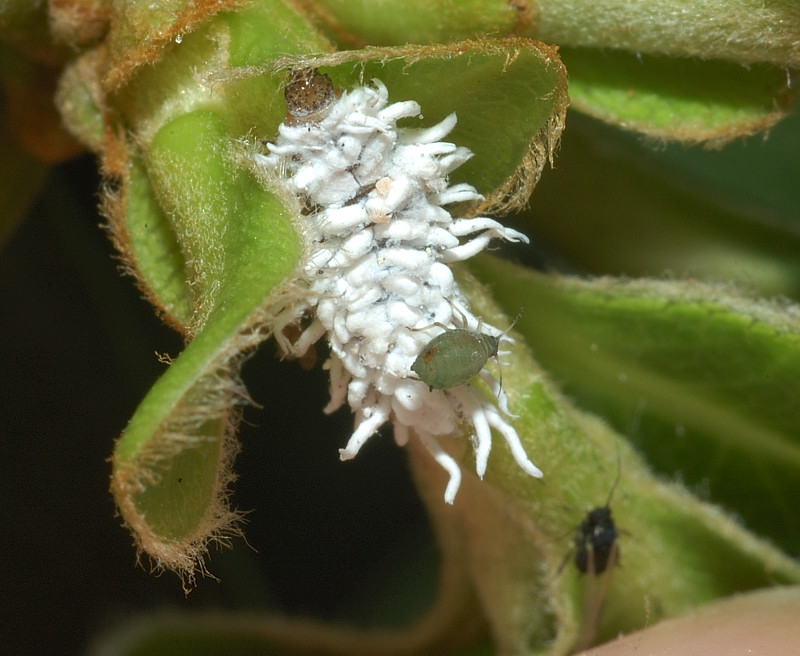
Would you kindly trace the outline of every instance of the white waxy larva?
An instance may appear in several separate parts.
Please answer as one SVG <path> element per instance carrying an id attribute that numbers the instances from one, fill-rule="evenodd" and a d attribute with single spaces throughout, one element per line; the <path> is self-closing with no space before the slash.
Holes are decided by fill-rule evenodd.
<path id="1" fill-rule="evenodd" d="M 304 315 L 317 315 L 295 344 L 281 344 L 298 356 L 325 334 L 330 344 L 330 377 L 331 399 L 324 412 L 333 412 L 347 401 L 356 416 L 356 428 L 340 456 L 350 460 L 383 424 L 391 421 L 398 444 L 417 438 L 451 477 L 444 493 L 446 503 L 453 503 L 462 477 L 458 463 L 441 447 L 438 436 L 457 435 L 471 425 L 474 437 L 478 475 L 483 476 L 491 449 L 493 429 L 503 437 L 519 466 L 533 477 L 542 475 L 528 458 L 514 428 L 500 386 L 483 365 L 496 354 L 501 332 L 473 316 L 446 263 L 466 259 L 483 250 L 492 239 L 527 242 L 527 237 L 489 218 L 454 219 L 444 205 L 477 202 L 483 198 L 469 183 L 448 186 L 448 174 L 472 156 L 469 150 L 441 140 L 457 125 L 454 113 L 435 125 L 421 129 L 397 128 L 398 119 L 417 119 L 421 108 L 414 100 L 388 104 L 388 89 L 379 81 L 341 94 L 317 71 L 296 71 L 285 95 L 289 113 L 267 155 L 256 154 L 253 160 L 294 193 L 307 213 L 297 218 L 305 243 L 305 291 L 280 319 L 287 323 L 300 321 Z M 442 325 L 446 351 L 455 349 L 454 335 L 478 337 L 484 351 L 469 363 L 475 371 L 465 378 L 444 373 L 444 383 L 433 390 L 411 370 L 419 355 L 431 341 L 430 326 Z M 497 396 L 494 400 L 467 384 L 474 374 L 482 377 Z M 467 329 L 482 324 L 480 332 Z"/>

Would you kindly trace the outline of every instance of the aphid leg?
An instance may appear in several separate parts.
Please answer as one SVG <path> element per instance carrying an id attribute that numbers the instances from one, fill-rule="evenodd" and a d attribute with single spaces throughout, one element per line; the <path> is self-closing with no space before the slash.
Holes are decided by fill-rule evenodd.
<path id="1" fill-rule="evenodd" d="M 340 458 L 342 461 L 349 460 L 355 457 L 362 446 L 387 420 L 389 416 L 389 409 L 388 405 L 385 401 L 377 405 L 366 408 L 362 411 L 362 419 L 350 438 L 345 448 L 339 450 Z"/>
<path id="2" fill-rule="evenodd" d="M 622 465 L 621 461 L 621 457 L 619 449 L 619 442 L 615 441 L 616 450 L 617 468 L 617 472 L 615 480 L 612 486 L 607 499 L 605 506 L 607 509 L 610 505 L 610 503 L 615 490 L 620 482 Z M 614 548 L 616 549 L 616 544 L 613 544 Z M 616 556 L 616 552 L 614 555 Z"/>
<path id="3" fill-rule="evenodd" d="M 503 364 L 500 360 L 498 353 L 495 353 L 495 357 L 498 367 L 499 375 L 498 388 L 495 394 L 498 400 L 498 405 L 507 416 L 514 418 L 519 416 L 511 414 L 508 408 L 507 402 L 507 398 L 503 390 L 502 377 L 502 373 Z"/>
<path id="4" fill-rule="evenodd" d="M 452 505 L 455 497 L 460 486 L 461 478 L 461 471 L 457 462 L 448 454 L 443 450 L 434 436 L 421 431 L 418 435 L 424 446 L 438 464 L 446 470 L 450 478 L 445 490 L 444 497 L 445 502 Z"/>
<path id="5" fill-rule="evenodd" d="M 561 575 L 563 571 L 572 558 L 574 554 L 575 548 L 571 548 L 565 555 L 555 573 L 554 579 Z M 566 537 L 562 535 L 561 538 Z"/>
<path id="6" fill-rule="evenodd" d="M 460 326 L 456 321 L 453 321 L 454 325 L 461 328 L 470 329 L 468 317 L 468 310 L 464 307 L 455 301 L 451 299 L 450 304 L 455 314 L 457 314 L 461 322 Z M 479 321 L 479 327 L 480 325 L 480 319 Z"/>
<path id="7" fill-rule="evenodd" d="M 495 408 L 487 405 L 484 409 L 487 419 L 490 425 L 498 430 L 504 437 L 517 463 L 525 472 L 534 477 L 539 478 L 543 478 L 543 473 L 529 460 L 516 432 L 512 426 L 506 422 L 502 416 L 500 416 Z"/>
<path id="8" fill-rule="evenodd" d="M 461 304 L 452 299 L 446 299 L 452 311 L 451 315 L 448 319 L 452 325 L 449 326 L 437 321 L 421 326 L 408 328 L 412 331 L 424 331 L 434 327 L 442 328 L 445 332 L 458 328 L 470 329 L 468 316 L 470 315 L 469 311 Z"/>
<path id="9" fill-rule="evenodd" d="M 445 331 L 453 329 L 440 322 L 434 322 L 432 323 L 418 327 L 410 327 L 409 330 L 413 332 L 417 332 L 426 331 L 434 327 L 438 327 Z"/>

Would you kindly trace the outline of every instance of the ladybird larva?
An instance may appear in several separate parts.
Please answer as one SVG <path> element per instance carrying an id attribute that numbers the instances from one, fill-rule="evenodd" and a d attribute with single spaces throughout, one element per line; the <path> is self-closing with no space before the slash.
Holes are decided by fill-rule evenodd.
<path id="1" fill-rule="evenodd" d="M 530 461 L 512 423 L 500 385 L 483 366 L 496 353 L 501 333 L 489 325 L 482 331 L 448 265 L 469 258 L 484 250 L 493 239 L 527 243 L 527 237 L 488 217 L 455 218 L 446 207 L 481 202 L 484 198 L 467 182 L 449 186 L 448 175 L 472 156 L 470 150 L 442 140 L 456 127 L 455 113 L 422 130 L 397 126 L 399 120 L 420 121 L 421 106 L 411 99 L 389 104 L 389 91 L 381 81 L 339 93 L 327 77 L 314 69 L 295 70 L 285 95 L 289 114 L 269 147 L 270 155 L 254 154 L 255 162 L 266 169 L 299 200 L 298 229 L 305 242 L 301 294 L 281 313 L 283 325 L 313 318 L 295 342 L 276 330 L 284 351 L 299 356 L 323 336 L 328 340 L 331 401 L 324 410 L 331 413 L 346 403 L 355 415 L 354 429 L 339 458 L 352 460 L 363 446 L 387 421 L 393 425 L 396 442 L 403 444 L 413 435 L 449 475 L 443 498 L 453 504 L 461 479 L 459 463 L 438 444 L 438 438 L 471 429 L 478 476 L 484 477 L 494 430 L 506 441 L 517 464 L 530 476 L 541 477 L 543 473 Z M 450 374 L 433 382 L 449 388 L 432 393 L 411 367 L 430 340 L 425 327 L 438 324 L 445 329 L 444 350 L 452 355 L 462 344 L 447 334 L 466 326 L 479 326 L 477 336 L 485 338 L 477 357 L 462 356 L 469 363 L 467 374 Z M 496 392 L 497 400 L 486 398 L 482 391 L 464 384 L 473 370 Z M 464 343 L 474 331 L 456 332 Z M 434 371 L 451 369 L 433 362 Z"/>

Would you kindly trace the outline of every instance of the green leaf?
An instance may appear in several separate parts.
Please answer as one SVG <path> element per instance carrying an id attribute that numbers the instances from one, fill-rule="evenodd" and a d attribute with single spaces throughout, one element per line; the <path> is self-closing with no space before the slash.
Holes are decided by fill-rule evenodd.
<path id="1" fill-rule="evenodd" d="M 786 116 L 788 107 L 797 92 L 789 85 L 786 70 L 767 64 L 753 64 L 746 67 L 734 62 L 649 56 L 622 51 L 603 51 L 587 48 L 562 48 L 560 52 L 570 73 L 570 93 L 572 107 L 601 120 L 659 139 L 669 139 L 684 142 L 712 142 L 718 144 L 736 137 L 766 130 Z"/>
<path id="2" fill-rule="evenodd" d="M 211 182 L 204 167 L 214 162 L 218 176 L 234 157 L 232 142 L 249 138 L 248 133 L 272 131 L 285 114 L 281 105 L 273 100 L 281 92 L 279 79 L 230 78 L 230 66 L 260 63 L 271 54 L 327 47 L 300 17 L 279 1 L 262 3 L 235 15 L 224 15 L 211 24 L 203 25 L 166 49 L 157 63 L 137 71 L 128 84 L 108 99 L 97 97 L 102 82 L 91 78 L 100 64 L 93 50 L 81 57 L 62 80 L 61 99 L 74 111 L 68 112 L 71 128 L 102 153 L 107 175 L 119 177 L 103 201 L 112 227 L 111 234 L 127 268 L 165 320 L 179 330 L 195 331 L 206 309 L 201 308 L 207 285 L 215 285 L 215 271 L 188 271 L 186 261 L 204 267 L 215 266 L 216 236 L 209 227 L 225 215 L 217 213 L 226 202 L 221 182 Z M 216 139 L 204 141 L 197 151 L 186 155 L 198 183 L 210 185 L 203 198 L 196 197 L 191 180 L 182 180 L 179 171 L 154 173 L 152 169 L 157 163 L 147 157 L 153 139 L 175 128 L 178 119 L 190 112 L 214 112 Z M 118 125 L 103 139 L 92 108 L 112 101 L 118 109 L 129 134 L 118 138 Z M 213 79 L 216 74 L 227 80 L 222 88 Z M 204 235 L 192 226 L 209 229 Z M 175 211 L 181 212 L 182 219 L 176 222 Z M 225 224 L 217 224 L 217 230 L 226 231 Z"/>
<path id="3" fill-rule="evenodd" d="M 515 6 L 506 0 L 418 0 L 359 3 L 354 3 L 347 0 L 316 0 L 307 4 L 309 9 L 333 38 L 346 47 L 360 47 L 366 45 L 399 45 L 409 43 L 445 43 L 474 37 L 478 35 L 494 35 L 502 37 L 524 34 L 531 26 L 532 8 L 521 4 Z"/>
<path id="4" fill-rule="evenodd" d="M 694 2 L 688 5 L 678 0 L 652 0 L 648 2 L 633 0 L 540 0 L 535 17 L 535 33 L 538 38 L 564 46 L 586 46 L 627 50 L 631 52 L 728 60 L 748 64 L 760 62 L 791 68 L 800 65 L 800 53 L 796 48 L 798 30 L 800 26 L 800 9 L 794 0 L 718 0 L 714 2 Z"/>
<path id="5" fill-rule="evenodd" d="M 800 16 L 797 4 L 791 0 L 777 0 L 767 3 L 756 0 L 723 0 L 711 3 L 692 3 L 689 7 L 677 0 L 656 0 L 645 3 L 634 0 L 537 0 L 509 3 L 496 0 L 481 1 L 469 0 L 385 0 L 378 2 L 353 4 L 343 0 L 314 0 L 305 4 L 333 36 L 346 45 L 421 43 L 441 42 L 473 37 L 477 35 L 526 36 L 562 46 L 624 49 L 633 52 L 697 57 L 701 59 L 722 59 L 744 63 L 768 62 L 778 67 L 797 67 L 800 61 L 796 47 Z"/>
<path id="6" fill-rule="evenodd" d="M 677 283 L 580 282 L 542 276 L 487 259 L 473 266 L 511 315 L 526 306 L 503 381 L 525 449 L 545 473 L 544 484 L 523 474 L 501 440 L 496 440 L 484 482 L 475 478 L 472 445 L 460 435 L 441 442 L 462 464 L 465 477 L 454 508 L 441 503 L 446 475 L 414 439 L 409 446 L 411 465 L 434 525 L 442 556 L 440 595 L 422 619 L 403 630 L 364 632 L 299 620 L 219 613 L 155 620 L 114 648 L 120 653 L 283 652 L 367 654 L 409 652 L 472 653 L 564 653 L 733 593 L 768 585 L 800 581 L 799 566 L 719 512 L 653 475 L 648 466 L 702 484 L 761 533 L 797 551 L 796 517 L 791 504 L 798 457 L 794 404 L 799 363 L 796 308 L 752 301 L 728 289 Z M 406 125 L 429 126 L 455 110 L 460 120 L 452 139 L 476 154 L 452 179 L 474 183 L 488 198 L 476 213 L 512 209 L 524 204 L 563 128 L 566 77 L 555 49 L 522 38 L 328 53 L 331 47 L 289 3 L 270 0 L 246 4 L 169 1 L 114 3 L 111 33 L 103 49 L 83 56 L 80 77 L 64 77 L 73 130 L 101 154 L 109 189 L 105 204 L 123 260 L 163 316 L 192 340 L 142 402 L 114 449 L 112 488 L 123 518 L 155 565 L 176 570 L 189 588 L 203 568 L 207 543 L 237 534 L 237 514 L 227 502 L 239 409 L 248 396 L 238 376 L 242 361 L 273 330 L 274 312 L 292 300 L 280 295 L 302 256 L 293 201 L 251 172 L 247 157 L 261 140 L 272 139 L 285 112 L 281 92 L 287 67 L 322 67 L 343 90 L 377 77 L 389 87 L 391 101 L 417 99 L 425 118 Z M 692 21 L 671 21 L 675 2 L 550 4 L 444 2 L 413 9 L 396 3 L 367 4 L 347 20 L 364 21 L 363 42 L 453 39 L 459 34 L 544 34 L 575 48 L 575 96 L 585 109 L 657 136 L 717 140 L 776 121 L 771 100 L 785 101 L 779 67 L 797 64 L 795 4 L 740 1 L 693 9 Z M 580 574 L 570 561 L 570 537 L 588 508 L 608 503 L 618 524 L 622 565 L 598 577 Z M 498 325 L 509 325 L 482 286 L 462 270 L 461 281 L 479 316 Z M 746 236 L 731 238 L 751 260 L 771 261 L 775 236 L 751 249 Z M 779 287 L 794 276 L 788 245 L 784 262 L 758 280 Z M 585 408 L 607 415 L 619 432 L 576 408 L 549 380 L 552 373 Z M 332 32 L 344 38 L 345 6 L 323 18 Z M 603 46 L 649 53 L 643 65 L 620 51 L 598 57 Z M 698 60 L 718 57 L 753 65 L 753 74 L 727 62 Z M 720 257 L 711 274 L 723 276 L 731 260 Z M 620 435 L 625 431 L 646 456 L 645 463 Z M 723 230 L 698 243 L 710 253 Z M 607 194 L 588 194 L 595 205 L 605 205 Z M 572 184 L 589 184 L 595 169 Z M 492 641 L 480 639 L 486 625 Z"/>
<path id="7" fill-rule="evenodd" d="M 134 274 L 151 303 L 157 308 L 163 320 L 181 332 L 193 321 L 194 309 L 191 290 L 187 282 L 186 254 L 182 250 L 173 226 L 160 205 L 148 178 L 146 168 L 141 161 L 135 159 L 130 162 L 125 183 L 125 195 L 124 216 L 126 241 L 118 239 L 118 250 L 129 252 L 126 259 L 137 264 Z M 183 197 L 185 205 L 191 204 L 191 198 Z"/>
<path id="8" fill-rule="evenodd" d="M 226 486 L 232 476 L 230 466 L 236 449 L 232 434 L 237 421 L 235 406 L 247 396 L 236 376 L 243 355 L 267 335 L 259 330 L 265 319 L 259 311 L 275 286 L 290 274 L 299 255 L 298 242 L 289 218 L 280 202 L 247 173 L 235 167 L 226 156 L 227 135 L 223 119 L 211 112 L 198 111 L 181 116 L 164 126 L 155 137 L 148 158 L 149 177 L 174 230 L 180 239 L 190 281 L 193 309 L 190 330 L 197 335 L 142 402 L 115 449 L 112 488 L 126 522 L 133 529 L 138 545 L 153 558 L 156 565 L 177 570 L 190 583 L 209 539 L 224 539 L 236 517 L 227 509 Z"/>
<path id="9" fill-rule="evenodd" d="M 511 348 L 502 373 L 512 412 L 520 415 L 515 425 L 532 460 L 545 472 L 544 486 L 521 473 L 507 449 L 497 445 L 490 456 L 486 479 L 482 482 L 469 475 L 454 507 L 464 515 L 457 530 L 466 531 L 475 560 L 470 570 L 480 591 L 495 590 L 500 608 L 483 608 L 493 625 L 495 639 L 546 640 L 543 626 L 532 633 L 532 624 L 520 624 L 519 608 L 525 608 L 526 622 L 533 622 L 535 605 L 523 603 L 532 586 L 555 608 L 555 654 L 585 632 L 586 612 L 578 610 L 585 597 L 598 594 L 571 565 L 569 574 L 556 575 L 570 546 L 562 539 L 575 529 L 585 509 L 606 504 L 618 472 L 621 479 L 610 503 L 618 526 L 625 531 L 620 539 L 623 567 L 615 570 L 597 635 L 601 640 L 648 624 L 645 598 L 656 599 L 665 617 L 679 614 L 710 599 L 770 584 L 776 570 L 784 583 L 797 580 L 800 567 L 764 542 L 760 542 L 714 508 L 706 506 L 677 486 L 659 482 L 619 435 L 600 422 L 576 409 L 549 383 L 546 373 L 552 360 L 543 358 L 540 334 L 546 326 L 554 343 L 573 343 L 576 327 L 592 329 L 590 316 L 563 323 L 552 305 L 540 301 L 547 297 L 530 282 L 543 278 L 504 262 L 483 257 L 471 268 L 490 284 L 492 296 L 511 313 L 526 305 L 517 327 L 526 341 Z M 479 314 L 496 325 L 507 325 L 508 318 L 498 317 L 487 304 L 488 291 L 461 279 Z M 424 469 L 440 482 L 430 485 L 432 498 L 443 477 L 428 462 L 412 457 L 412 466 Z M 617 340 L 636 343 L 637 330 L 615 328 Z M 465 455 L 465 472 L 470 470 L 471 450 L 464 442 L 450 447 Z M 587 283 L 565 281 L 567 301 Z M 501 535 L 511 544 L 516 530 L 518 545 L 494 548 Z M 558 278 L 539 287 L 560 289 Z M 671 305 L 660 297 L 649 304 Z M 512 652 L 511 645 L 500 643 L 500 647 Z M 661 436 L 641 433 L 654 441 Z M 582 351 L 575 358 L 588 359 Z M 651 334 L 642 331 L 644 341 Z"/>
<path id="10" fill-rule="evenodd" d="M 780 125 L 769 139 L 730 144 L 720 152 L 677 147 L 656 152 L 635 138 L 576 114 L 570 114 L 568 133 L 562 141 L 557 167 L 544 176 L 525 218 L 533 243 L 551 253 L 568 254 L 570 268 L 597 275 L 660 276 L 664 274 L 720 282 L 734 281 L 767 297 L 779 294 L 800 300 L 800 238 L 797 234 L 795 207 L 800 200 L 798 185 L 792 184 L 792 145 L 800 132 L 796 118 Z M 735 153 L 735 166 L 727 159 Z"/>
<path id="11" fill-rule="evenodd" d="M 101 105 L 102 99 L 98 97 L 99 91 L 96 76 L 102 54 L 101 50 L 91 50 L 67 65 L 62 73 L 54 100 L 64 123 L 70 132 L 85 147 L 96 153 L 102 152 L 105 137 Z"/>
<path id="12" fill-rule="evenodd" d="M 800 205 L 800 186 L 796 185 L 797 173 L 793 165 L 800 150 L 800 114 L 795 112 L 761 139 L 739 140 L 718 151 L 695 148 L 668 147 L 659 151 L 658 158 L 664 170 L 664 175 L 678 182 L 682 188 L 709 195 L 726 208 L 738 208 L 750 221 L 768 228 L 782 229 L 784 241 L 797 231 L 800 221 L 797 210 Z M 637 156 L 641 159 L 641 149 L 637 149 Z"/>
<path id="13" fill-rule="evenodd" d="M 756 532 L 768 537 L 792 554 L 800 551 L 800 525 L 794 503 L 800 463 L 800 444 L 797 433 L 800 414 L 796 400 L 800 387 L 800 309 L 793 305 L 755 300 L 730 289 L 689 282 L 621 281 L 610 279 L 580 281 L 536 274 L 502 262 L 482 262 L 475 265 L 485 278 L 494 282 L 497 301 L 507 308 L 527 307 L 518 326 L 534 350 L 537 359 L 583 407 L 603 415 L 640 448 L 654 468 L 670 476 L 679 475 L 688 485 L 706 487 L 711 498 L 736 512 Z"/>
<path id="14" fill-rule="evenodd" d="M 109 18 L 110 28 L 105 41 L 107 51 L 103 81 L 107 89 L 114 90 L 129 82 L 132 76 L 144 66 L 153 64 L 180 44 L 185 35 L 194 31 L 197 26 L 216 14 L 234 6 L 235 2 L 199 3 L 188 0 L 166 0 L 156 5 L 144 0 L 134 0 L 113 7 Z"/>
<path id="15" fill-rule="evenodd" d="M 515 34 L 557 44 L 570 73 L 570 94 L 575 108 L 597 118 L 659 139 L 719 143 L 769 128 L 783 117 L 794 95 L 786 69 L 800 65 L 795 46 L 800 24 L 800 11 L 789 2 L 762 3 L 751 0 L 734 0 L 720 4 L 695 4 L 688 10 L 673 0 L 645 3 L 620 0 L 575 3 L 556 0 L 529 3 L 432 1 L 420 3 L 388 2 L 355 4 L 341 0 L 318 0 L 307 4 L 331 37 L 346 46 L 416 43 L 440 43 L 482 35 L 494 38 Z"/>

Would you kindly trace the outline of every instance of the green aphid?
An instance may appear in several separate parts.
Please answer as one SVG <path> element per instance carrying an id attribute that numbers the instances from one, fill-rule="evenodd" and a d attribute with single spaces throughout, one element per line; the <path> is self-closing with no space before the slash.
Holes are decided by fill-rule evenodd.
<path id="1" fill-rule="evenodd" d="M 481 371 L 489 358 L 497 356 L 500 338 L 468 329 L 450 329 L 431 340 L 415 360 L 411 368 L 431 390 L 452 388 L 466 383 Z"/>

